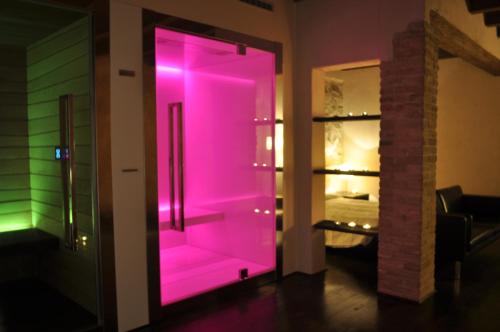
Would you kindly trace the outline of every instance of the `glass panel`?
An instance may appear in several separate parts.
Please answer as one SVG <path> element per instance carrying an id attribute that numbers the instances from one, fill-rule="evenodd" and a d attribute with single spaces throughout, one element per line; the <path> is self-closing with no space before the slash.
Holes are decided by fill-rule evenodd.
<path id="1" fill-rule="evenodd" d="M 275 269 L 274 129 L 274 54 L 250 48 L 246 48 L 246 54 L 239 55 L 235 45 L 156 28 L 157 131 L 158 183 L 160 225 L 161 297 L 163 306 L 244 279 L 262 274 Z"/>
<path id="2" fill-rule="evenodd" d="M 1 302 L 9 308 L 1 318 L 22 330 L 46 330 L 53 329 L 69 331 L 97 324 L 98 309 L 97 298 L 96 235 L 94 231 L 94 172 L 92 118 L 91 19 L 87 14 L 25 1 L 3 1 L 0 19 L 0 117 L 0 220 L 0 249 L 9 253 L 1 256 L 0 280 L 2 289 L 15 289 L 13 297 L 2 291 Z"/>

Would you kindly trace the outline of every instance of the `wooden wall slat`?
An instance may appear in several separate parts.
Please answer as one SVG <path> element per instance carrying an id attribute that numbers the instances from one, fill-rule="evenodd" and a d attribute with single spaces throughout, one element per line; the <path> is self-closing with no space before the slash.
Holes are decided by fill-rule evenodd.
<path id="1" fill-rule="evenodd" d="M 60 177 L 61 175 L 61 162 L 57 160 L 31 160 L 30 164 L 30 168 L 31 174 L 43 175 L 50 176 Z"/>
<path id="2" fill-rule="evenodd" d="M 2 190 L 14 190 L 25 189 L 30 187 L 30 183 L 29 178 L 24 174 L 20 174 L 22 175 L 0 175 L 0 179 L 1 187 Z"/>
<path id="3" fill-rule="evenodd" d="M 33 189 L 31 191 L 31 199 L 37 201 L 49 204 L 54 206 L 58 206 L 61 207 L 63 198 L 62 192 L 51 192 Z"/>
<path id="4" fill-rule="evenodd" d="M 73 94 L 80 95 L 78 94 L 88 93 L 90 88 L 88 78 L 87 76 L 74 79 L 57 84 L 44 89 L 35 91 L 28 94 L 28 104 L 38 103 L 42 102 L 49 101 L 59 100 L 59 96 L 69 94 Z"/>
<path id="5" fill-rule="evenodd" d="M 82 40 L 82 41 L 59 52 L 45 59 L 33 64 L 28 67 L 27 76 L 28 81 L 31 81 L 37 78 L 47 74 L 54 70 L 74 61 L 82 56 L 82 55 L 89 54 L 89 47 L 88 40 Z"/>
<path id="6" fill-rule="evenodd" d="M 60 177 L 51 176 L 47 176 L 31 174 L 30 176 L 30 180 L 31 188 L 37 190 L 44 190 L 57 192 L 61 192 L 62 190 L 62 182 L 60 178 Z"/>
<path id="7" fill-rule="evenodd" d="M 54 132 L 59 130 L 59 115 L 52 115 L 46 117 L 34 119 L 30 119 L 29 124 L 29 131 L 30 135 L 34 135 L 44 133 Z M 90 115 L 88 109 L 84 109 L 79 111 L 75 110 L 74 117 L 74 127 L 90 126 Z"/>
<path id="8" fill-rule="evenodd" d="M 25 201 L 23 200 L 29 201 L 30 199 L 30 188 L 22 189 L 6 189 L 0 188 L 0 202 L 13 201 Z"/>
<path id="9" fill-rule="evenodd" d="M 28 200 L 22 200 L 24 201 L 4 202 L 0 203 L 0 216 L 4 216 L 8 214 L 11 214 L 23 212 L 28 212 L 31 210 L 30 201 Z"/>
<path id="10" fill-rule="evenodd" d="M 28 150 L 28 137 L 26 136 L 4 136 L 0 134 L 0 148 L 11 147 L 20 147 L 20 148 L 24 147 Z"/>
<path id="11" fill-rule="evenodd" d="M 87 76 L 89 69 L 89 58 L 88 54 L 83 54 L 78 58 L 73 61 L 58 68 L 44 75 L 32 80 L 28 81 L 28 91 L 34 91 L 39 90 L 61 82 L 62 77 L 66 80 L 73 79 L 78 77 Z"/>
<path id="12" fill-rule="evenodd" d="M 20 91 L 18 92 L 0 92 L 0 106 L 15 105 L 26 105 L 27 101 L 26 94 L 25 92 Z"/>
<path id="13" fill-rule="evenodd" d="M 0 103 L 0 121 L 17 120 L 26 120 L 26 105 L 1 105 Z"/>
<path id="14" fill-rule="evenodd" d="M 29 152 L 27 148 L 25 147 L 2 147 L 0 151 L 0 160 L 24 159 L 28 159 L 29 157 Z"/>
<path id="15" fill-rule="evenodd" d="M 10 159 L 8 160 L 2 160 L 2 162 L 0 162 L 0 175 L 4 175 L 21 174 L 25 174 L 25 175 L 29 173 L 29 167 L 28 160 L 26 159 Z"/>
<path id="16" fill-rule="evenodd" d="M 89 32 L 88 25 L 81 21 L 74 23 L 44 39 L 28 47 L 27 58 L 27 64 L 30 66 L 55 54 L 71 46 L 84 40 L 88 42 Z"/>
<path id="17" fill-rule="evenodd" d="M 58 131 L 56 132 L 46 133 L 40 134 L 30 135 L 29 139 L 30 143 L 30 148 L 43 146 L 46 147 L 53 147 L 59 145 L 60 140 L 60 136 Z"/>
<path id="18" fill-rule="evenodd" d="M 10 81 L 4 78 L 0 78 L 0 93 L 16 93 L 25 89 L 26 83 L 24 82 L 20 82 Z M 17 76 L 21 76 L 21 73 L 17 73 L 14 77 Z"/>
<path id="19" fill-rule="evenodd" d="M 9 82 L 13 82 L 26 83 L 27 78 L 26 75 L 26 65 L 17 66 L 13 65 L 8 65 L 3 62 L 4 61 L 2 58 L 2 63 L 0 63 L 0 79 Z M 26 87 L 23 87 L 23 91 L 25 91 Z"/>

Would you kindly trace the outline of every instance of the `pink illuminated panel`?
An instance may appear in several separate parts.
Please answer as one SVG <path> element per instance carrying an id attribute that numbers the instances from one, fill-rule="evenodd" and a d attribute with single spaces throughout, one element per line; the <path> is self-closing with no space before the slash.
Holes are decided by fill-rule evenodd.
<path id="1" fill-rule="evenodd" d="M 247 47 L 246 55 L 239 55 L 235 45 L 157 28 L 156 33 L 157 150 L 158 156 L 158 188 L 160 227 L 161 300 L 164 306 L 241 280 L 242 271 L 246 270 L 250 278 L 275 270 L 275 241 L 274 148 L 272 143 L 274 139 L 274 54 Z"/>

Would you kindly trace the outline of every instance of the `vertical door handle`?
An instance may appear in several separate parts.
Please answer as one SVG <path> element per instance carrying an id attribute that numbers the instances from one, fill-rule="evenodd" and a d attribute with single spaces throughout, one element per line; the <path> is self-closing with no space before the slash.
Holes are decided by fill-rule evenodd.
<path id="1" fill-rule="evenodd" d="M 59 97 L 60 136 L 61 151 L 62 155 L 61 160 L 61 169 L 63 192 L 63 214 L 65 242 L 65 246 L 72 251 L 77 251 L 78 225 L 76 203 L 76 187 L 73 182 L 76 176 L 75 157 L 74 159 L 75 151 L 74 126 L 73 125 L 74 108 L 73 95 L 64 95 Z"/>
<path id="2" fill-rule="evenodd" d="M 171 103 L 168 106 L 168 113 L 169 147 L 169 167 L 170 189 L 170 224 L 172 229 L 183 231 L 185 226 L 184 185 L 184 144 L 183 121 L 183 107 L 181 102 Z M 178 200 L 179 219 L 177 224 L 176 204 Z M 177 167 L 177 178 L 176 175 L 176 165 Z"/>

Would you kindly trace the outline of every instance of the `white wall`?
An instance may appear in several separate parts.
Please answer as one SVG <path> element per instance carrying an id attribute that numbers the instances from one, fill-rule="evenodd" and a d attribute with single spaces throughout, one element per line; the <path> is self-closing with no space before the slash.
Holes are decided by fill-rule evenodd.
<path id="1" fill-rule="evenodd" d="M 458 184 L 462 185 L 465 192 L 469 193 L 500 196 L 500 177 L 499 173 L 500 157 L 500 77 L 495 77 L 475 67 L 460 59 L 440 60 L 438 80 L 439 89 L 438 94 L 438 116 L 437 141 L 438 145 L 437 172 L 437 188 Z"/>
<path id="2" fill-rule="evenodd" d="M 274 0 L 275 10 L 271 13 L 234 0 L 112 0 L 111 12 L 111 97 L 113 196 L 118 313 L 119 329 L 125 331 L 148 323 L 146 247 L 146 229 L 145 198 L 142 90 L 142 7 L 159 12 L 282 43 L 283 47 L 283 109 L 285 125 L 285 173 L 284 200 L 285 204 L 284 229 L 284 273 L 296 271 L 294 218 L 292 206 L 293 188 L 293 143 L 294 139 L 292 109 L 292 29 L 293 2 L 288 0 Z M 136 70 L 135 78 L 117 76 L 119 68 Z M 123 168 L 138 168 L 138 173 L 121 173 Z"/>
<path id="3" fill-rule="evenodd" d="M 148 296 L 147 279 L 145 185 L 144 162 L 144 146 L 142 100 L 142 27 L 141 12 L 134 8 L 112 0 L 111 5 L 110 32 L 111 80 L 111 129 L 112 173 L 116 281 L 118 322 L 120 331 L 126 331 L 148 323 Z M 127 69 L 136 71 L 136 77 L 118 76 L 118 69 Z M 122 172 L 123 169 L 137 169 L 138 172 Z"/>

